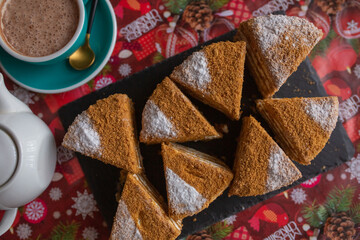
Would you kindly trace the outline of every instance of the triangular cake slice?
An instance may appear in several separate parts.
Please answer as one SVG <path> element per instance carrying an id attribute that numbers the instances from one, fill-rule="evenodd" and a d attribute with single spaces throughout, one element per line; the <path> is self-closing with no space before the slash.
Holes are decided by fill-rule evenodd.
<path id="1" fill-rule="evenodd" d="M 134 173 L 138 173 L 142 172 L 142 159 L 140 153 L 139 145 L 135 129 L 135 120 L 133 104 L 130 98 L 124 94 L 114 94 L 105 99 L 99 100 L 94 104 L 77 116 L 65 135 L 62 145 L 67 148 L 85 155 L 126 170 Z"/>
<path id="2" fill-rule="evenodd" d="M 149 144 L 165 142 L 181 142 L 203 140 L 208 140 L 222 137 L 215 129 L 202 115 L 193 105 L 190 101 L 167 76 L 156 88 L 146 103 L 142 115 L 142 129 L 140 133 L 140 141 Z"/>
<path id="3" fill-rule="evenodd" d="M 235 43 L 231 42 L 222 42 L 214 43 L 191 55 L 180 65 L 176 67 L 170 76 L 171 79 L 187 90 L 191 95 L 225 114 L 232 119 L 237 121 L 240 117 L 240 105 L 242 93 L 244 65 L 245 60 L 246 46 L 245 42 L 240 41 Z"/>
<path id="4" fill-rule="evenodd" d="M 164 167 L 166 182 L 169 211 L 169 215 L 175 219 L 183 219 L 184 217 L 193 215 L 208 207 L 210 203 L 214 201 L 229 185 L 233 177 L 233 173 L 226 165 L 226 164 L 214 157 L 181 145 L 170 143 L 166 144 L 162 143 L 162 155 L 164 163 Z"/>
<path id="5" fill-rule="evenodd" d="M 261 195 L 291 184 L 302 176 L 300 172 L 279 146 L 276 143 L 254 118 L 250 116 L 251 117 L 244 117 L 242 123 L 241 131 L 236 152 L 233 171 L 234 171 L 234 179 L 230 187 L 229 196 L 233 195 L 242 196 L 252 196 Z"/>
<path id="6" fill-rule="evenodd" d="M 241 23 L 235 36 L 235 40 L 245 41 L 247 45 L 247 54 L 246 61 L 251 73 L 254 78 L 260 92 L 264 98 L 271 97 L 285 82 L 290 75 L 294 72 L 316 44 L 322 38 L 322 31 L 316 27 L 310 22 L 305 19 L 297 17 L 280 15 L 269 15 L 253 18 Z"/>
<path id="7" fill-rule="evenodd" d="M 111 233 L 110 240 L 149 240 L 153 239 L 162 240 L 173 240 L 180 234 L 182 225 L 179 221 L 175 221 L 167 215 L 164 207 L 166 206 L 164 201 L 157 191 L 152 186 L 145 177 L 129 173 L 127 176 L 125 184 L 120 198 Z"/>
<path id="8" fill-rule="evenodd" d="M 321 151 L 325 146 L 330 136 L 336 125 L 338 117 L 338 101 L 337 97 L 316 97 L 314 98 L 292 98 L 272 99 L 258 100 L 256 104 L 259 111 L 269 124 L 275 134 L 280 145 L 291 159 L 305 165 L 310 163 Z"/>

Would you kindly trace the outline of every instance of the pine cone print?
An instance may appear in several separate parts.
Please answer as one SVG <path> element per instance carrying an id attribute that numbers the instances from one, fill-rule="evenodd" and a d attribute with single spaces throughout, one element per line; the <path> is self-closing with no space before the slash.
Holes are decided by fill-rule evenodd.
<path id="1" fill-rule="evenodd" d="M 208 233 L 206 230 L 203 230 L 187 237 L 186 240 L 213 240 L 213 239 Z"/>
<path id="2" fill-rule="evenodd" d="M 213 19 L 213 16 L 212 11 L 208 4 L 205 1 L 202 0 L 198 1 L 194 1 L 189 3 L 185 9 L 183 15 L 183 20 L 188 23 L 191 27 L 192 28 L 197 31 L 202 31 L 207 28 L 209 28 Z"/>
<path id="3" fill-rule="evenodd" d="M 335 14 L 339 11 L 342 10 L 343 6 L 344 6 L 345 0 L 316 0 L 315 3 L 325 12 L 330 15 L 331 14 Z"/>
<path id="4" fill-rule="evenodd" d="M 346 212 L 340 212 L 335 214 L 328 218 L 325 224 L 324 229 L 324 233 L 328 238 L 336 240 L 351 240 L 355 234 L 356 232 L 355 228 L 355 224 L 352 219 L 348 216 Z"/>

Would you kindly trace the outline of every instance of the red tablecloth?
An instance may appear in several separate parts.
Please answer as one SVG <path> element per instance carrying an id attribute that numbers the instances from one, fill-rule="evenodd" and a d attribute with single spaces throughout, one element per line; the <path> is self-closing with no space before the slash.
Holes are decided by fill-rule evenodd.
<path id="1" fill-rule="evenodd" d="M 48 95 L 30 92 L 18 86 L 6 78 L 6 84 L 13 94 L 25 103 L 50 126 L 58 146 L 58 162 L 52 182 L 45 192 L 35 200 L 19 209 L 17 219 L 9 232 L 4 235 L 0 239 L 109 239 L 109 230 L 101 215 L 78 162 L 73 153 L 60 146 L 64 133 L 56 111 L 63 105 L 153 64 L 235 28 L 240 22 L 249 18 L 283 9 L 288 14 L 307 18 L 324 31 L 324 38 L 310 54 L 310 58 L 329 95 L 338 96 L 340 101 L 340 117 L 357 151 L 351 161 L 327 173 L 323 174 L 253 207 L 228 218 L 202 231 L 215 239 L 308 239 L 318 235 L 318 229 L 322 229 L 322 220 L 305 218 L 312 212 L 308 209 L 313 203 L 323 205 L 330 200 L 336 198 L 336 191 L 341 193 L 350 204 L 358 204 L 360 200 L 360 123 L 360 60 L 359 56 L 360 36 L 360 1 L 347 1 L 339 11 L 325 1 L 283 0 L 208 0 L 214 12 L 214 19 L 209 28 L 202 32 L 197 32 L 182 20 L 176 21 L 180 12 L 187 4 L 188 0 L 119 0 L 112 0 L 118 23 L 118 36 L 116 45 L 110 60 L 100 74 L 88 83 L 70 92 Z M 321 233 L 317 238 L 325 238 Z M 187 239 L 195 239 L 193 235 Z"/>

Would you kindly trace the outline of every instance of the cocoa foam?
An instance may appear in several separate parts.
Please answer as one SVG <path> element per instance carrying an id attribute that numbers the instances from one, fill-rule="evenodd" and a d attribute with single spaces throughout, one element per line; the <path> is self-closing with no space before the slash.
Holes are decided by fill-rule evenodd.
<path id="1" fill-rule="evenodd" d="M 49 55 L 56 52 L 65 46 L 72 38 L 77 28 L 79 20 L 79 8 L 75 0 L 5 0 L 1 7 L 0 19 L 1 21 L 1 33 L 6 42 L 12 49 L 21 54 L 32 57 L 40 57 Z"/>

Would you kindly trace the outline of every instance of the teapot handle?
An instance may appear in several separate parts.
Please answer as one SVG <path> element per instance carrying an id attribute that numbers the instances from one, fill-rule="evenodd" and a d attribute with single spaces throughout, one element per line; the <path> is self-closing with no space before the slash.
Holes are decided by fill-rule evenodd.
<path id="1" fill-rule="evenodd" d="M 0 222 L 0 236 L 4 234 L 4 233 L 8 231 L 8 230 L 12 225 L 16 217 L 17 213 L 17 208 L 12 208 L 14 209 L 5 210 L 3 217 Z"/>

